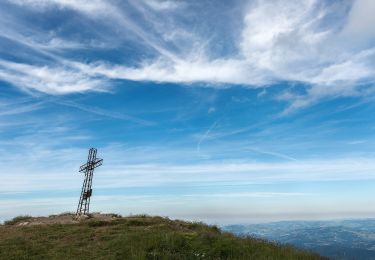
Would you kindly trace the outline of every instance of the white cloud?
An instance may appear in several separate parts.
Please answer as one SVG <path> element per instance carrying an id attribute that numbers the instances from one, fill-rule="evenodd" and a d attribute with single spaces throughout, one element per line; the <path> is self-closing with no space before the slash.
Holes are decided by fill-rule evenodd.
<path id="1" fill-rule="evenodd" d="M 257 69 L 252 67 L 248 64 L 240 60 L 224 60 L 220 59 L 212 61 L 204 60 L 200 59 L 196 60 L 184 60 L 182 59 L 173 61 L 165 59 L 159 59 L 152 62 L 147 62 L 139 67 L 128 67 L 120 65 L 114 65 L 103 63 L 99 63 L 90 65 L 78 64 L 87 74 L 103 76 L 114 79 L 125 79 L 137 81 L 175 82 L 182 83 L 209 82 L 219 87 L 227 87 L 223 84 L 249 84 L 259 86 L 267 82 L 263 73 L 258 73 Z"/>
<path id="2" fill-rule="evenodd" d="M 0 60 L 0 79 L 10 82 L 15 85 L 24 88 L 25 90 L 29 89 L 50 94 L 64 94 L 76 92 L 84 92 L 89 90 L 104 91 L 103 85 L 105 81 L 102 79 L 95 79 L 80 72 L 69 69 L 70 68 L 58 67 L 54 68 L 50 66 L 39 66 Z"/>
<path id="3" fill-rule="evenodd" d="M 163 0 L 143 0 L 144 3 L 153 9 L 158 11 L 171 10 L 175 9 L 181 6 L 182 4 L 182 2 L 173 1 Z"/>
<path id="4" fill-rule="evenodd" d="M 340 24 L 324 25 L 329 16 L 334 14 L 338 6 L 322 6 L 320 1 L 310 0 L 308 1 L 258 1 L 257 5 L 253 6 L 245 18 L 245 27 L 243 33 L 243 38 L 240 44 L 242 50 L 248 61 L 261 68 L 267 69 L 273 73 L 278 79 L 304 82 L 311 86 L 307 96 L 291 96 L 292 106 L 297 107 L 303 107 L 321 98 L 333 96 L 348 95 L 360 95 L 360 88 L 363 82 L 375 83 L 375 74 L 374 49 L 370 47 L 363 47 L 359 49 L 356 41 L 351 42 L 347 37 L 347 33 L 352 30 L 346 27 L 353 27 L 353 20 L 356 20 L 358 6 L 365 5 L 369 8 L 375 10 L 367 1 L 357 0 L 351 10 L 349 22 L 345 27 L 344 19 L 341 25 L 344 29 L 340 29 Z M 361 14 L 364 20 L 372 14 L 366 12 Z M 357 34 L 358 37 L 369 37 L 365 34 Z"/>
<path id="5" fill-rule="evenodd" d="M 357 36 L 361 38 L 370 38 L 375 39 L 375 26 L 374 28 L 375 20 L 374 12 L 375 8 L 375 1 L 371 0 L 357 0 L 353 2 L 353 6 L 349 16 L 348 21 L 343 33 L 353 36 Z"/>
<path id="6" fill-rule="evenodd" d="M 47 87 L 37 89 L 49 93 L 67 93 L 78 91 L 96 90 L 99 83 L 98 78 L 121 79 L 144 81 L 189 83 L 204 82 L 213 87 L 225 87 L 229 84 L 239 84 L 251 87 L 265 87 L 277 81 L 295 81 L 303 83 L 301 87 L 307 86 L 307 94 L 301 95 L 289 93 L 289 99 L 281 98 L 292 104 L 286 112 L 309 105 L 321 99 L 342 96 L 363 96 L 369 93 L 368 87 L 372 88 L 375 83 L 374 18 L 375 6 L 372 0 L 363 0 L 332 2 L 323 2 L 316 0 L 299 1 L 295 0 L 259 1 L 251 2 L 246 9 L 244 17 L 235 17 L 231 19 L 243 19 L 242 31 L 230 44 L 237 46 L 237 53 L 223 56 L 219 53 L 211 53 L 210 35 L 204 34 L 198 30 L 192 31 L 189 26 L 180 22 L 183 14 L 177 11 L 173 12 L 179 3 L 172 1 L 164 1 L 148 0 L 143 2 L 150 10 L 137 10 L 146 17 L 153 17 L 153 21 L 146 18 L 140 23 L 124 11 L 118 2 L 105 1 L 39 0 L 16 0 L 16 4 L 29 7 L 43 7 L 46 11 L 51 5 L 74 10 L 89 18 L 118 28 L 117 37 L 123 42 L 130 31 L 144 44 L 156 52 L 154 58 L 146 57 L 138 64 L 132 66 L 100 61 L 85 64 L 79 61 L 65 62 L 65 66 L 73 66 L 62 72 L 57 72 L 55 78 L 49 78 L 47 70 L 56 70 L 52 68 L 33 68 L 34 73 L 29 75 L 28 81 L 17 80 L 16 76 L 2 72 L 2 79 L 24 87 L 40 81 L 48 82 Z M 170 16 L 164 18 L 156 13 L 162 10 L 171 10 Z M 71 74 L 74 82 L 79 82 L 79 85 L 64 81 L 65 74 Z M 50 44 L 64 45 L 64 39 L 58 39 Z M 165 37 L 181 31 L 183 37 Z M 138 4 L 133 4 L 134 8 L 140 8 Z M 199 20 L 203 27 L 204 19 Z M 75 45 L 68 44 L 69 49 Z M 54 86 L 53 81 L 60 82 Z M 185 46 L 181 50 L 177 46 Z"/>
<path id="7" fill-rule="evenodd" d="M 48 8 L 52 6 L 56 6 L 62 8 L 68 8 L 84 12 L 93 14 L 99 12 L 105 12 L 111 10 L 111 6 L 106 4 L 106 2 L 101 0 L 14 0 L 13 3 L 23 6 L 37 8 Z"/>

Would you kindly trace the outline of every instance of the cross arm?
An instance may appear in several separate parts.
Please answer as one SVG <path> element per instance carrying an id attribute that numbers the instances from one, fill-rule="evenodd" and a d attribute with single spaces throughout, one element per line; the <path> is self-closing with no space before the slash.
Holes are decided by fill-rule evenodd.
<path id="1" fill-rule="evenodd" d="M 94 161 L 87 162 L 86 164 L 85 164 L 81 166 L 80 167 L 79 172 L 85 172 L 87 170 L 91 170 L 100 166 L 103 164 L 103 159 L 100 159 L 98 158 Z"/>

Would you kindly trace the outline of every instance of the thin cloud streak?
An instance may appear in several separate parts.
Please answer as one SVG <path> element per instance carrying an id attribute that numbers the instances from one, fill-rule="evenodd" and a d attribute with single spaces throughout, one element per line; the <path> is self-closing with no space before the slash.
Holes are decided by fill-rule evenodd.
<path id="1" fill-rule="evenodd" d="M 316 181 L 323 182 L 350 180 L 375 180 L 375 165 L 372 159 L 354 158 L 350 159 L 307 161 L 276 163 L 221 163 L 186 165 L 144 164 L 136 164 L 124 166 L 113 166 L 114 159 L 108 161 L 108 166 L 102 169 L 96 177 L 96 187 L 100 188 L 143 187 L 150 187 L 165 184 L 182 184 L 187 183 L 194 184 L 215 183 L 239 185 L 245 183 L 251 183 L 255 184 Z M 5 164 L 1 168 L 3 175 L 0 187 L 3 192 L 15 192 L 59 190 L 63 190 L 67 187 L 79 187 L 78 176 L 72 175 L 76 170 L 73 163 L 79 164 L 76 160 L 63 169 L 44 173 L 38 171 L 36 165 L 40 162 L 38 158 L 29 160 L 24 159 L 27 169 L 15 167 L 7 168 Z M 55 156 L 52 160 L 57 164 L 60 158 Z"/>
<path id="2" fill-rule="evenodd" d="M 36 111 L 43 108 L 43 106 L 44 102 L 31 102 L 28 100 L 24 100 L 13 102 L 2 102 L 2 100 L 0 100 L 0 117 L 3 116 L 8 116 L 22 114 Z"/>
<path id="3" fill-rule="evenodd" d="M 257 148 L 248 148 L 248 150 L 263 154 L 265 154 L 275 156 L 275 157 L 284 159 L 294 161 L 298 161 L 297 159 L 287 155 L 275 152 L 262 150 Z"/>
<path id="4" fill-rule="evenodd" d="M 196 149 L 199 154 L 201 147 L 201 145 L 209 135 L 212 130 L 216 128 L 220 120 L 220 119 L 216 121 L 215 121 L 204 134 L 200 139 L 197 144 L 197 148 Z"/>
<path id="5" fill-rule="evenodd" d="M 80 110 L 98 115 L 115 119 L 118 119 L 133 122 L 142 125 L 146 126 L 150 126 L 155 125 L 155 123 L 147 120 L 145 120 L 128 115 L 129 114 L 114 112 L 95 107 L 91 107 L 77 103 L 78 102 L 66 101 L 55 101 L 55 103 L 66 106 L 76 108 Z"/>

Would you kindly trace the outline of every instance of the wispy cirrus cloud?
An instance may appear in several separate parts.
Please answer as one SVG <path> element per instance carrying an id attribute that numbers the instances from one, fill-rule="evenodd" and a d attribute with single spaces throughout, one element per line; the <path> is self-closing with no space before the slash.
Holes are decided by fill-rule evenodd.
<path id="1" fill-rule="evenodd" d="M 299 215 L 295 212 L 305 213 L 305 217 L 318 216 L 323 217 L 331 211 L 346 209 L 361 216 L 357 208 L 366 209 L 368 204 L 364 202 L 346 202 L 345 206 L 337 206 L 337 201 L 323 188 L 330 183 L 352 183 L 370 182 L 375 179 L 373 158 L 350 158 L 277 162 L 221 162 L 190 164 L 178 164 L 158 163 L 158 158 L 142 157 L 150 163 L 137 163 L 139 154 L 146 155 L 151 149 L 129 150 L 117 150 L 112 147 L 102 147 L 100 156 L 105 158 L 105 166 L 95 173 L 95 182 L 94 211 L 98 210 L 126 214 L 133 212 L 144 212 L 185 218 L 206 219 L 211 222 L 216 218 L 226 218 L 232 221 L 244 212 L 245 205 L 251 205 L 251 212 L 246 213 L 245 220 L 256 218 L 250 214 L 258 215 L 267 211 L 268 217 L 279 219 L 281 215 L 289 211 L 290 216 L 284 216 L 287 220 Z M 28 144 L 28 150 L 18 156 L 9 156 L 0 150 L 0 154 L 5 162 L 0 165 L 2 173 L 0 211 L 0 221 L 21 214 L 50 214 L 74 209 L 78 199 L 82 176 L 77 173 L 77 167 L 85 157 L 85 151 L 79 148 L 69 149 L 52 149 L 51 144 L 42 144 L 39 139 L 33 138 L 38 145 Z M 306 184 L 319 183 L 319 188 L 302 191 Z M 320 207 L 309 208 L 311 215 L 306 214 L 305 205 L 315 205 L 318 200 Z M 168 159 L 179 151 L 174 151 L 162 155 Z M 39 164 L 50 166 L 49 171 L 41 170 Z M 231 217 L 226 215 L 230 209 L 237 209 Z M 337 217 L 348 216 L 348 213 L 340 213 Z M 20 140 L 21 145 L 25 146 L 25 140 Z M 164 152 L 159 148 L 157 156 Z M 24 165 L 17 164 L 21 159 Z M 207 208 L 211 209 L 208 213 Z"/>
<path id="2" fill-rule="evenodd" d="M 152 0 L 142 0 L 144 1 L 139 1 L 141 2 L 144 4 L 145 4 L 151 8 L 158 11 L 171 10 L 181 7 L 183 4 L 184 6 L 183 2 L 179 1 L 174 1 L 166 0 L 162 1 Z"/>
<path id="3" fill-rule="evenodd" d="M 84 92 L 89 90 L 104 91 L 103 85 L 104 81 L 100 79 L 91 78 L 80 72 L 69 68 L 64 68 L 58 67 L 54 68 L 50 66 L 39 66 L 13 62 L 0 60 L 0 77 L 2 80 L 7 81 L 26 90 L 36 90 L 44 93 L 53 94 L 63 94 L 77 92 Z"/>
<path id="4" fill-rule="evenodd" d="M 16 107 L 9 107 L 5 108 L 0 105 L 0 106 L 2 109 L 2 111 L 0 111 L 0 116 L 4 116 L 15 115 L 29 112 L 37 110 L 41 108 L 42 107 L 42 103 L 38 103 L 34 104 L 27 104 L 20 106 L 19 105 Z"/>
<path id="5" fill-rule="evenodd" d="M 316 0 L 302 1 L 252 1 L 242 7 L 245 11 L 235 13 L 231 18 L 242 21 L 242 28 L 231 28 L 236 34 L 232 37 L 225 37 L 225 44 L 231 46 L 232 52 L 214 51 L 216 36 L 224 36 L 225 31 L 216 30 L 207 36 L 205 21 L 208 17 L 198 17 L 194 15 L 196 5 L 182 4 L 175 1 L 152 1 L 119 3 L 108 1 L 18 0 L 12 3 L 24 9 L 38 9 L 38 12 L 50 12 L 52 7 L 59 7 L 53 11 L 70 10 L 81 15 L 81 20 L 90 20 L 110 30 L 102 32 L 120 41 L 142 49 L 149 55 L 136 57 L 134 64 L 126 64 L 100 59 L 87 62 L 61 54 L 57 57 L 61 64 L 36 67 L 26 62 L 21 64 L 9 63 L 10 70 L 3 70 L 0 78 L 17 86 L 52 94 L 71 93 L 92 90 L 102 90 L 111 85 L 111 80 L 122 80 L 168 82 L 185 84 L 206 83 L 212 87 L 222 88 L 232 84 L 250 87 L 266 87 L 280 81 L 299 82 L 298 87 L 304 91 L 287 90 L 277 99 L 287 101 L 290 105 L 285 113 L 310 105 L 322 99 L 344 96 L 365 96 L 372 93 L 375 82 L 375 61 L 373 19 L 372 13 L 375 9 L 373 1 L 367 0 L 320 2 Z M 57 40 L 51 39 L 49 43 L 70 47 L 64 49 L 74 49 L 74 43 L 58 35 Z M 162 17 L 157 13 L 166 9 L 169 13 L 168 17 Z M 20 73 L 26 76 L 28 80 L 19 80 Z M 185 17 L 188 12 L 197 22 Z M 139 19 L 135 19 L 134 14 L 140 14 Z M 196 29 L 190 29 L 192 22 Z M 170 32 L 180 32 L 173 36 Z"/>
<path id="6" fill-rule="evenodd" d="M 245 184 L 262 184 L 304 182 L 321 182 L 374 180 L 375 165 L 372 157 L 345 157 L 321 159 L 304 159 L 297 161 L 278 154 L 277 156 L 283 157 L 283 161 L 260 162 L 245 160 L 228 160 L 224 161 L 216 159 L 209 161 L 192 164 L 182 164 L 174 163 L 175 159 L 180 161 L 189 156 L 193 156 L 196 151 L 170 149 L 166 150 L 161 148 L 147 147 L 132 148 L 126 149 L 106 146 L 101 148 L 101 157 L 105 158 L 106 165 L 96 177 L 96 188 L 101 189 L 112 189 L 128 187 L 149 187 L 161 185 L 166 185 L 172 187 L 176 185 L 207 186 L 214 185 L 229 185 L 236 187 Z M 61 148 L 59 143 L 77 139 L 71 139 L 75 135 L 69 134 L 63 128 L 60 132 L 51 128 L 51 132 L 43 132 L 27 136 L 22 136 L 14 139 L 8 143 L 2 142 L 2 146 L 9 149 L 0 150 L 0 154 L 4 161 L 0 167 L 3 174 L 0 186 L 2 192 L 20 192 L 58 190 L 70 190 L 66 187 L 74 187 L 79 188 L 80 183 L 76 174 L 77 167 L 85 157 L 86 148 Z M 16 155 L 8 153 L 17 146 L 21 152 Z M 42 167 L 52 167 L 47 171 Z M 46 142 L 47 137 L 54 140 Z M 17 164 L 22 160 L 23 165 Z"/>
<path id="7" fill-rule="evenodd" d="M 89 13 L 104 12 L 111 10 L 111 6 L 107 5 L 105 1 L 99 0 L 90 1 L 84 0 L 75 1 L 71 0 L 15 0 L 14 3 L 23 6 L 27 7 L 40 8 L 50 8 L 51 6 L 55 6 L 61 8 L 69 8 L 80 11 Z"/>

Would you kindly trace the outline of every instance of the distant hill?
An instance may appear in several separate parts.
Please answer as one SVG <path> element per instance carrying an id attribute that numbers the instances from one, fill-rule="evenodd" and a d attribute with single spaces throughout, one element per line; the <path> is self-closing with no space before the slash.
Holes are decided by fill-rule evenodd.
<path id="1" fill-rule="evenodd" d="M 254 238 L 240 238 L 222 231 L 217 226 L 209 226 L 202 223 L 188 222 L 160 217 L 140 216 L 123 217 L 113 214 L 95 214 L 77 221 L 71 213 L 53 216 L 36 218 L 28 217 L 18 217 L 0 226 L 0 259 L 7 259 L 324 259 L 318 255 Z"/>

